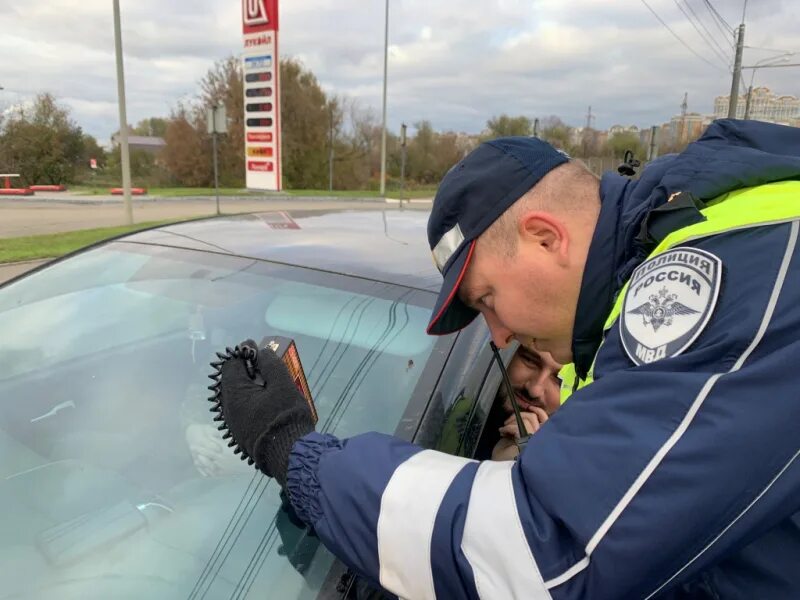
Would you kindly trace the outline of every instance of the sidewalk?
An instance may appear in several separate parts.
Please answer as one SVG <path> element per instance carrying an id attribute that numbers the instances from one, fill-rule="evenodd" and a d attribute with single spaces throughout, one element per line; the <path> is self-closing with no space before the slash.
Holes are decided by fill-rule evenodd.
<path id="1" fill-rule="evenodd" d="M 1 284 L 10 279 L 35 268 L 40 265 L 46 263 L 50 259 L 45 259 L 41 260 L 28 261 L 4 264 L 0 264 L 0 284 Z"/>

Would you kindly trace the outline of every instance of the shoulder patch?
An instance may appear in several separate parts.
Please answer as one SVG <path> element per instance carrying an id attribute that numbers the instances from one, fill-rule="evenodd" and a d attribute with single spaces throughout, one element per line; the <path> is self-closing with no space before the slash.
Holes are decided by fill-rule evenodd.
<path id="1" fill-rule="evenodd" d="M 635 364 L 640 365 L 679 355 L 691 345 L 703 331 L 709 321 L 717 302 L 720 287 L 722 266 L 721 260 L 711 253 L 695 248 L 675 248 L 646 261 L 634 271 L 627 290 L 620 317 L 621 340 L 627 354 Z"/>

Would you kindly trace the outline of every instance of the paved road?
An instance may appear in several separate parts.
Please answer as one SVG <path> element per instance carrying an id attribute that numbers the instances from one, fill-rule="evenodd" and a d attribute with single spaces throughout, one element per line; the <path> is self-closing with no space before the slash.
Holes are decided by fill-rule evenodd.
<path id="1" fill-rule="evenodd" d="M 124 214 L 122 201 L 91 197 L 73 197 L 67 198 L 63 197 L 52 200 L 0 198 L 0 238 L 5 238 L 120 225 L 124 224 Z M 277 210 L 345 209 L 380 210 L 396 207 L 396 203 L 387 203 L 382 200 L 368 199 L 341 199 L 286 197 L 261 199 L 237 198 L 221 198 L 220 205 L 222 214 Z M 215 211 L 215 201 L 213 197 L 199 197 L 195 198 L 134 200 L 133 205 L 134 221 L 138 223 L 152 221 L 213 215 Z M 431 204 L 426 201 L 419 202 L 415 201 L 410 208 L 429 210 Z"/>
<path id="2" fill-rule="evenodd" d="M 121 199 L 90 197 L 63 197 L 50 199 L 27 199 L 0 198 L 0 238 L 6 238 L 120 225 L 124 224 L 124 213 Z M 221 198 L 220 205 L 222 214 L 277 210 L 353 209 L 364 210 L 397 210 L 397 203 L 380 201 L 374 199 L 306 198 L 293 197 L 260 199 L 242 198 Z M 144 222 L 212 215 L 215 211 L 215 201 L 213 197 L 199 197 L 188 199 L 136 199 L 133 204 L 134 221 L 138 223 Z M 0 284 L 47 261 L 28 261 L 19 263 L 0 264 Z M 415 201 L 406 206 L 413 209 L 430 210 L 430 200 Z"/>

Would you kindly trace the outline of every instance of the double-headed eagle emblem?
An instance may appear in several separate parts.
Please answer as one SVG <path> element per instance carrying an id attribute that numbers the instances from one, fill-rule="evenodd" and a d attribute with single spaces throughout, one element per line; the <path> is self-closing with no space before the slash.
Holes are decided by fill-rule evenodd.
<path id="1" fill-rule="evenodd" d="M 631 314 L 641 315 L 645 325 L 650 324 L 655 332 L 661 327 L 671 325 L 675 316 L 679 316 L 695 314 L 699 312 L 677 301 L 677 294 L 669 293 L 665 286 L 656 294 L 650 296 L 649 301 L 627 312 Z"/>

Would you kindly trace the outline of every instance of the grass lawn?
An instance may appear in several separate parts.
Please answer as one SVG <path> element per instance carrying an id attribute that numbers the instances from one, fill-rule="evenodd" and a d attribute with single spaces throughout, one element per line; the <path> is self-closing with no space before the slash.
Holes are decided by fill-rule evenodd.
<path id="1" fill-rule="evenodd" d="M 58 257 L 88 245 L 114 236 L 139 230 L 157 225 L 174 222 L 174 220 L 141 223 L 129 226 L 110 227 L 75 231 L 62 233 L 0 239 L 0 263 Z"/>

